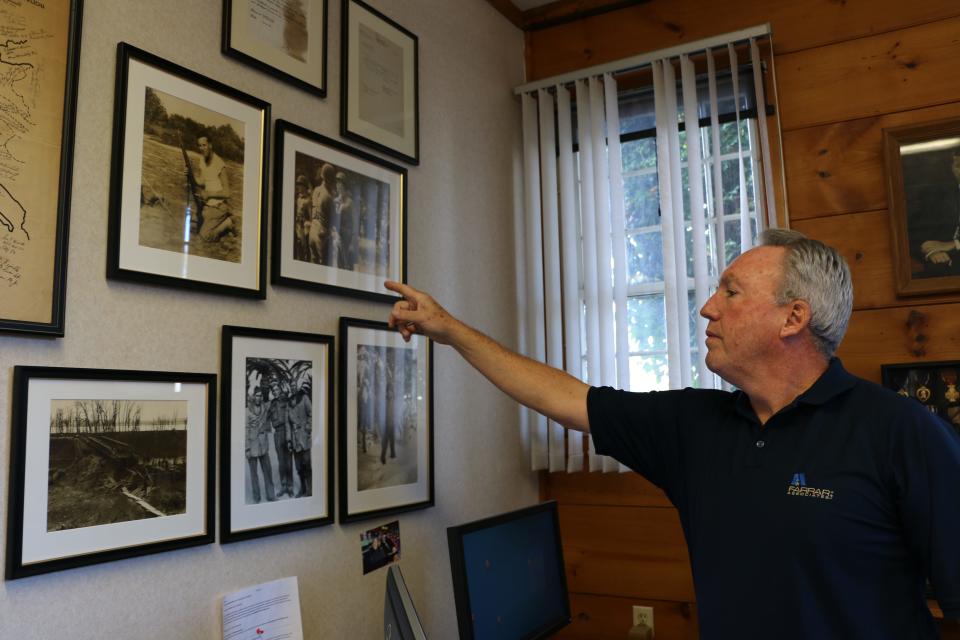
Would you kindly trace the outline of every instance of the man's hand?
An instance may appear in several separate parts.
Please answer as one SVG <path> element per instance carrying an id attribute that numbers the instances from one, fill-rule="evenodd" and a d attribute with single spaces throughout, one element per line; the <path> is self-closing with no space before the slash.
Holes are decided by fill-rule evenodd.
<path id="1" fill-rule="evenodd" d="M 935 264 L 953 264 L 948 252 L 956 248 L 954 241 L 942 241 L 930 240 L 921 243 L 921 250 L 924 254 L 925 260 Z"/>
<path id="2" fill-rule="evenodd" d="M 429 295 L 404 284 L 393 281 L 385 281 L 386 288 L 402 295 L 404 299 L 396 302 L 388 319 L 389 326 L 398 330 L 405 341 L 409 341 L 413 334 L 420 333 L 441 344 L 451 344 L 454 331 L 460 323 L 452 316 Z"/>

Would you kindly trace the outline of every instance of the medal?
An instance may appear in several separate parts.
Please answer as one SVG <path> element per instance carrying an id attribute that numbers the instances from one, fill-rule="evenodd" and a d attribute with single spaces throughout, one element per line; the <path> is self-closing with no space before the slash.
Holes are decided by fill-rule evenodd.
<path id="1" fill-rule="evenodd" d="M 925 404 L 930 400 L 932 394 L 930 389 L 927 385 L 930 378 L 930 373 L 928 372 L 925 376 L 922 382 L 919 382 L 916 392 L 916 396 L 919 401 Z"/>
<path id="2" fill-rule="evenodd" d="M 940 372 L 940 376 L 947 388 L 943 395 L 949 404 L 954 404 L 960 401 L 960 392 L 957 388 L 957 374 L 955 370 L 951 369 L 945 369 Z"/>

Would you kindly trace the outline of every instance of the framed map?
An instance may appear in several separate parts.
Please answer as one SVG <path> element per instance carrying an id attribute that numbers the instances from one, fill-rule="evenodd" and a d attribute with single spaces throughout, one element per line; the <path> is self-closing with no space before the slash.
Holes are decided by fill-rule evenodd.
<path id="1" fill-rule="evenodd" d="M 82 15 L 82 0 L 67 2 L 3 3 L 0 7 L 0 24 L 5 32 L 0 47 L 0 104 L 4 115 L 0 120 L 0 135 L 4 141 L 0 159 L 0 331 L 63 336 L 68 232 L 73 156 L 73 145 Z"/>

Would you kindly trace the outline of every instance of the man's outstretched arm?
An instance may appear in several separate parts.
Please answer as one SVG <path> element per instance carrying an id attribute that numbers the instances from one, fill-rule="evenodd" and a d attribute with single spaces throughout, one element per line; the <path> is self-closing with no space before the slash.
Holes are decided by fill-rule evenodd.
<path id="1" fill-rule="evenodd" d="M 384 286 L 405 298 L 394 305 L 388 321 L 407 341 L 415 333 L 420 333 L 439 343 L 452 346 L 475 368 L 502 391 L 517 401 L 568 427 L 583 431 L 590 431 L 586 404 L 588 385 L 564 372 L 511 351 L 484 334 L 453 317 L 429 295 L 402 283 L 387 281 Z"/>

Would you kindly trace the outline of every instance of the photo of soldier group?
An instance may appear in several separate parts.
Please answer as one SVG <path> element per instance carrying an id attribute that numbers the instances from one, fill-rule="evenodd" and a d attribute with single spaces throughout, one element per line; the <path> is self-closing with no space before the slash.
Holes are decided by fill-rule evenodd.
<path id="1" fill-rule="evenodd" d="M 390 241 L 390 186 L 386 183 L 300 152 L 295 152 L 295 180 L 293 258 L 297 260 L 350 271 L 387 276 L 391 250 Z"/>
<path id="2" fill-rule="evenodd" d="M 294 498 L 308 497 L 312 495 L 312 475 L 311 455 L 312 433 L 312 362 L 308 360 L 294 360 L 251 357 L 246 359 L 245 476 L 245 503 L 252 504 Z"/>
<path id="3" fill-rule="evenodd" d="M 145 88 L 143 155 L 140 194 L 139 245 L 148 247 L 236 263 L 241 262 L 242 238 L 244 154 L 244 122 L 150 87 Z"/>
<path id="4" fill-rule="evenodd" d="M 416 483 L 418 475 L 418 447 L 417 426 L 419 421 L 418 410 L 419 369 L 416 351 L 412 349 L 380 346 L 357 345 L 357 460 L 357 489 L 361 491 Z"/>

